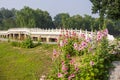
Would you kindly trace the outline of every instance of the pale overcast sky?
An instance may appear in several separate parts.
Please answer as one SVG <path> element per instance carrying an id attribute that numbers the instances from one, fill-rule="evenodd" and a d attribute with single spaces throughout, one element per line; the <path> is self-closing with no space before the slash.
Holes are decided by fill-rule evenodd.
<path id="1" fill-rule="evenodd" d="M 23 8 L 24 6 L 28 6 L 34 9 L 38 8 L 45 11 L 48 11 L 53 18 L 56 14 L 61 13 L 68 13 L 72 16 L 73 15 L 80 14 L 78 15 L 84 16 L 84 14 L 86 14 L 90 15 L 94 17 L 98 17 L 98 15 L 92 14 L 91 6 L 92 6 L 91 2 L 88 0 L 0 0 L 0 8 L 3 7 L 10 9 L 12 8 L 19 9 Z"/>

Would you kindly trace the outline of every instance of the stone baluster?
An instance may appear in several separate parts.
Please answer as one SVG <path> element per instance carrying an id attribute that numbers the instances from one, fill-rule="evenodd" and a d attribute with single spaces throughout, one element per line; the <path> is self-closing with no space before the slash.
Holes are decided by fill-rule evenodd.
<path id="1" fill-rule="evenodd" d="M 86 29 L 85 32 L 86 40 L 88 37 L 88 33 Z"/>

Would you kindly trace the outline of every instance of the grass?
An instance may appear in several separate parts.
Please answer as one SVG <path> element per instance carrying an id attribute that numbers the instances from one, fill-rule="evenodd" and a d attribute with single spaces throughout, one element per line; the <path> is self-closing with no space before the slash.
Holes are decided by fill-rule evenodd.
<path id="1" fill-rule="evenodd" d="M 6 42 L 0 42 L 0 80 L 39 80 L 40 76 L 45 75 L 46 75 L 50 72 L 52 64 L 52 62 L 51 57 L 53 48 L 57 47 L 54 45 L 43 44 L 34 48 L 28 49 L 16 47 L 11 46 L 11 44 Z"/>

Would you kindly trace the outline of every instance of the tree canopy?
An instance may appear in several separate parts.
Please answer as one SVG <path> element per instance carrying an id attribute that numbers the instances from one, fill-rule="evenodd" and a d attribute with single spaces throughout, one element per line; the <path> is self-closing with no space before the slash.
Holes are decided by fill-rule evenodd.
<path id="1" fill-rule="evenodd" d="M 25 6 L 25 7 L 16 13 L 16 21 L 18 26 L 23 27 L 29 27 L 34 28 L 32 27 L 45 28 L 52 28 L 54 26 L 52 20 L 52 19 L 48 12 L 47 11 L 43 11 L 39 9 L 33 10 L 35 9 L 30 8 Z"/>
<path id="2" fill-rule="evenodd" d="M 99 13 L 100 19 L 102 23 L 104 18 L 104 17 L 108 17 L 107 18 L 116 20 L 120 19 L 120 0 L 90 0 L 93 6 L 92 7 L 92 13 Z"/>

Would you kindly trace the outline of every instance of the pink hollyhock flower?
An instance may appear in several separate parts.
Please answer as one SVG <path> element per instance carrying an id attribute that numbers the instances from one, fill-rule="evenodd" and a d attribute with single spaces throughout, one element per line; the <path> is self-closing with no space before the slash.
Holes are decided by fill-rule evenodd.
<path id="1" fill-rule="evenodd" d="M 70 54 L 67 54 L 67 58 L 70 59 Z"/>
<path id="2" fill-rule="evenodd" d="M 93 66 L 94 64 L 94 62 L 92 61 L 90 61 L 90 65 Z"/>
<path id="3" fill-rule="evenodd" d="M 68 40 L 66 39 L 63 40 L 64 45 L 68 43 Z"/>
<path id="4" fill-rule="evenodd" d="M 83 41 L 82 41 L 81 45 L 83 48 L 87 47 L 87 42 Z"/>
<path id="5" fill-rule="evenodd" d="M 75 71 L 77 72 L 79 70 L 78 65 L 79 64 L 74 64 Z"/>
<path id="6" fill-rule="evenodd" d="M 64 72 L 68 70 L 68 68 L 64 63 L 63 61 L 62 64 L 62 71 Z"/>
<path id="7" fill-rule="evenodd" d="M 73 35 L 74 36 L 78 35 L 74 32 Z"/>
<path id="8" fill-rule="evenodd" d="M 71 74 L 68 78 L 68 80 L 70 80 L 74 77 L 76 76 L 73 74 Z"/>
<path id="9" fill-rule="evenodd" d="M 63 74 L 59 73 L 58 74 L 58 78 L 62 78 L 63 76 Z"/>
<path id="10" fill-rule="evenodd" d="M 97 41 L 101 40 L 102 38 L 102 34 L 98 34 L 100 35 L 97 35 Z"/>
<path id="11" fill-rule="evenodd" d="M 107 29 L 103 30 L 104 37 L 105 35 L 106 37 L 108 33 L 108 29 Z"/>
<path id="12" fill-rule="evenodd" d="M 64 63 L 62 66 L 62 71 L 67 71 L 68 69 L 66 65 Z"/>
<path id="13" fill-rule="evenodd" d="M 75 70 L 76 72 L 80 69 L 76 67 Z"/>
<path id="14" fill-rule="evenodd" d="M 53 56 L 57 56 L 57 52 L 54 48 L 53 51 Z"/>
<path id="15" fill-rule="evenodd" d="M 90 47 L 88 50 L 88 52 L 92 52 L 93 50 L 94 49 Z"/>
<path id="16" fill-rule="evenodd" d="M 53 51 L 53 55 L 52 60 L 53 60 L 59 56 L 56 50 L 54 48 Z"/>
<path id="17" fill-rule="evenodd" d="M 83 32 L 80 36 L 80 37 L 85 39 L 86 37 L 84 33 Z"/>
<path id="18" fill-rule="evenodd" d="M 85 46 L 80 45 L 79 44 L 78 51 L 79 51 L 85 48 L 83 47 Z"/>
<path id="19" fill-rule="evenodd" d="M 73 58 L 71 61 L 70 59 L 70 64 L 73 65 L 74 65 L 75 60 Z"/>
<path id="20" fill-rule="evenodd" d="M 87 42 L 91 42 L 93 40 L 91 38 L 87 38 L 86 41 Z"/>
<path id="21" fill-rule="evenodd" d="M 78 48 L 78 44 L 76 43 L 74 43 L 74 49 L 77 50 Z"/>

